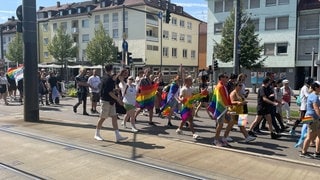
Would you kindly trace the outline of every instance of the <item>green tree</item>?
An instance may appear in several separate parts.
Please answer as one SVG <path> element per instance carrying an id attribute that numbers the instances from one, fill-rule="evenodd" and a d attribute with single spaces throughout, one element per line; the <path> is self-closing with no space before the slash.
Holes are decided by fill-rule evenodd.
<path id="1" fill-rule="evenodd" d="M 67 71 L 68 59 L 76 57 L 77 48 L 78 47 L 74 45 L 74 42 L 72 38 L 69 34 L 67 34 L 63 28 L 64 27 L 60 27 L 57 29 L 57 33 L 54 36 L 51 42 L 49 42 L 48 46 L 48 50 L 51 55 L 60 63 L 64 66 L 64 71 L 63 76 L 64 74 L 66 78 L 68 78 Z"/>
<path id="2" fill-rule="evenodd" d="M 8 47 L 8 51 L 5 56 L 6 56 L 7 59 L 13 62 L 15 62 L 19 64 L 22 64 L 23 62 L 23 43 L 22 34 L 17 32 L 13 39 L 9 44 Z"/>
<path id="3" fill-rule="evenodd" d="M 87 58 L 94 64 L 103 66 L 106 63 L 111 63 L 116 62 L 117 52 L 118 51 L 117 47 L 115 47 L 113 43 L 113 39 L 108 35 L 103 27 L 102 23 L 101 22 L 99 26 L 96 30 L 95 28 L 94 37 L 87 45 L 86 52 Z"/>
<path id="4" fill-rule="evenodd" d="M 252 21 L 248 15 L 244 12 L 242 12 L 241 27 L 242 27 L 239 34 L 240 52 L 240 66 L 247 69 L 251 70 L 261 68 L 266 58 L 261 60 L 261 53 L 263 50 L 263 46 L 259 46 L 260 40 L 258 37 L 259 35 L 255 33 L 255 27 Z M 217 45 L 214 52 L 215 52 L 216 56 L 220 61 L 225 62 L 229 62 L 233 61 L 234 37 L 234 30 L 235 18 L 234 11 L 232 11 L 229 16 L 226 20 L 222 32 L 222 36 L 221 43 L 217 43 Z"/>

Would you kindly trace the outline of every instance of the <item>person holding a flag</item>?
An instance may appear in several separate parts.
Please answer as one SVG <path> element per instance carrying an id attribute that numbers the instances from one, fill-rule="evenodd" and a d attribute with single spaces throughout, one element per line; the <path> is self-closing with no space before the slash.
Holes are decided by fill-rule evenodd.
<path id="1" fill-rule="evenodd" d="M 5 71 L 0 70 L 0 99 L 4 99 L 5 105 L 8 105 L 9 104 L 7 100 L 8 84 L 9 84 L 6 76 L 4 72 Z"/>

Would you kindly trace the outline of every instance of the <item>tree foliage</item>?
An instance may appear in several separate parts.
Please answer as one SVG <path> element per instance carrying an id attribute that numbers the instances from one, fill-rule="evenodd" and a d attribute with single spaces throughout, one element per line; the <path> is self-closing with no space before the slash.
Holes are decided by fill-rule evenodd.
<path id="1" fill-rule="evenodd" d="M 13 39 L 9 44 L 8 47 L 8 51 L 5 56 L 6 56 L 7 59 L 13 62 L 15 62 L 19 64 L 22 64 L 23 62 L 23 43 L 22 34 L 17 32 Z"/>
<path id="2" fill-rule="evenodd" d="M 61 27 L 60 26 L 57 30 L 57 32 L 54 36 L 52 40 L 48 45 L 48 50 L 51 55 L 59 62 L 63 64 L 67 64 L 68 58 L 72 58 L 76 57 L 77 48 L 78 47 L 74 45 L 74 42 L 71 36 L 65 32 L 65 30 Z"/>
<path id="3" fill-rule="evenodd" d="M 240 54 L 240 66 L 244 68 L 252 70 L 253 69 L 261 68 L 265 59 L 265 58 L 261 60 L 261 53 L 264 47 L 259 45 L 260 41 L 257 34 L 255 34 L 255 28 L 253 23 L 249 16 L 246 13 L 242 12 L 241 27 L 242 27 L 239 34 Z M 229 16 L 226 20 L 222 32 L 222 39 L 220 43 L 217 43 L 217 46 L 215 48 L 215 54 L 218 59 L 223 62 L 229 62 L 233 61 L 234 37 L 234 30 L 235 18 L 234 11 L 232 11 Z"/>
<path id="4" fill-rule="evenodd" d="M 88 59 L 94 64 L 98 65 L 102 65 L 106 63 L 111 63 L 116 61 L 117 53 L 118 49 L 114 46 L 112 37 L 111 39 L 103 27 L 102 23 L 100 23 L 99 27 L 95 30 L 94 37 L 88 44 L 86 50 L 86 54 Z"/>

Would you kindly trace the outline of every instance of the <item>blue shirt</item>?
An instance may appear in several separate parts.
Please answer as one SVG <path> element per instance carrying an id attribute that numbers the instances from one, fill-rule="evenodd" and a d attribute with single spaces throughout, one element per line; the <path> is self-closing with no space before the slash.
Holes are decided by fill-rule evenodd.
<path id="1" fill-rule="evenodd" d="M 306 116 L 311 116 L 315 119 L 319 119 L 319 117 L 316 113 L 313 107 L 314 102 L 315 103 L 320 107 L 320 101 L 318 95 L 314 94 L 316 93 L 312 93 L 308 96 L 307 101 L 307 109 L 305 117 Z"/>

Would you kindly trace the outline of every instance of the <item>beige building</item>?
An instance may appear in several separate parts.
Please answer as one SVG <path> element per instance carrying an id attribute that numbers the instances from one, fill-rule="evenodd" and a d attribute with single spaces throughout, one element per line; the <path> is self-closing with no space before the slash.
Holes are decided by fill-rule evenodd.
<path id="1" fill-rule="evenodd" d="M 195 75 L 198 68 L 199 52 L 199 24 L 202 22 L 183 11 L 183 7 L 173 4 L 166 0 L 93 0 L 78 3 L 62 4 L 58 2 L 55 6 L 49 7 L 40 7 L 37 13 L 38 17 L 39 39 L 39 58 L 41 63 L 55 61 L 48 52 L 47 45 L 53 37 L 56 29 L 60 26 L 64 27 L 67 33 L 71 34 L 79 50 L 77 56 L 73 61 L 79 64 L 86 63 L 86 48 L 87 44 L 94 36 L 94 29 L 101 22 L 109 36 L 113 39 L 116 46 L 122 51 L 123 38 L 124 36 L 128 44 L 128 52 L 132 52 L 133 64 L 135 72 L 143 66 L 149 66 L 155 71 L 159 71 L 161 67 L 164 74 L 170 77 L 177 75 L 181 65 L 189 74 Z M 165 22 L 165 15 L 168 9 L 171 13 L 171 19 L 169 23 Z M 161 22 L 161 13 L 163 17 Z M 123 37 L 124 31 L 126 32 Z"/>

